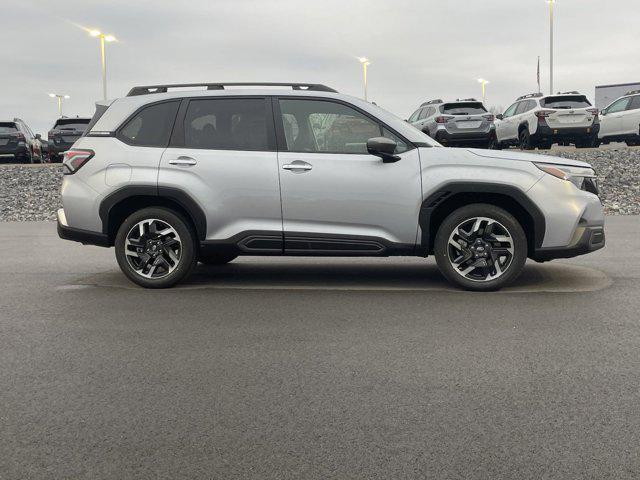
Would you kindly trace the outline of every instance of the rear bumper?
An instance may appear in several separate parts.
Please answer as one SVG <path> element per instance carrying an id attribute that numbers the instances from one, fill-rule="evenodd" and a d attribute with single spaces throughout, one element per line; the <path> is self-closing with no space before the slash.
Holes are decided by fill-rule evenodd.
<path id="1" fill-rule="evenodd" d="M 537 140 L 547 139 L 556 140 L 564 140 L 568 141 L 583 140 L 586 138 L 597 138 L 600 128 L 600 124 L 595 124 L 588 127 L 565 127 L 553 128 L 547 125 L 538 125 L 536 132 L 532 135 L 532 139 Z"/>
<path id="2" fill-rule="evenodd" d="M 66 220 L 66 216 L 63 209 L 59 209 L 57 213 L 57 229 L 58 235 L 61 239 L 79 242 L 86 245 L 93 245 L 105 247 L 110 247 L 108 236 L 100 232 L 95 232 L 69 227 Z"/>
<path id="3" fill-rule="evenodd" d="M 4 156 L 19 155 L 24 155 L 28 153 L 27 145 L 23 143 L 11 145 L 6 145 L 0 146 L 0 155 Z"/>
<path id="4" fill-rule="evenodd" d="M 593 227 L 578 227 L 572 243 L 568 246 L 564 247 L 560 247 L 542 248 L 536 249 L 533 259 L 538 262 L 542 262 L 560 258 L 569 258 L 589 253 L 600 249 L 605 246 L 605 234 L 603 225 Z"/>
<path id="5" fill-rule="evenodd" d="M 439 129 L 437 130 L 434 138 L 440 143 L 452 145 L 452 144 L 473 143 L 488 142 L 495 133 L 495 129 L 491 128 L 491 129 L 483 131 L 459 132 L 450 132 L 444 129 Z"/>

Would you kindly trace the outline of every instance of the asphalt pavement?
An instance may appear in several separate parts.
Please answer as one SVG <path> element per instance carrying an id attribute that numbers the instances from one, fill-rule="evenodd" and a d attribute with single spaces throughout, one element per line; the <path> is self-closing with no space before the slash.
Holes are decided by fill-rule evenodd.
<path id="1" fill-rule="evenodd" d="M 496 293 L 468 293 L 451 288 L 438 273 L 432 259 L 408 258 L 367 259 L 241 258 L 224 267 L 200 267 L 185 286 L 155 292 L 134 287 L 119 273 L 112 250 L 58 240 L 53 223 L 0 223 L 0 479 L 44 478 L 379 479 L 409 478 L 460 479 L 620 479 L 640 477 L 640 217 L 608 217 L 606 248 L 585 257 L 542 264 L 528 263 L 522 278 L 512 287 Z"/>

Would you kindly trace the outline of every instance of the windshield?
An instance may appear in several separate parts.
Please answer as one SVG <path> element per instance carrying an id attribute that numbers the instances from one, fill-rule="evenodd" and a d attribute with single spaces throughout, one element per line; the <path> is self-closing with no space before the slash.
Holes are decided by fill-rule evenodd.
<path id="1" fill-rule="evenodd" d="M 547 97 L 541 100 L 541 105 L 548 108 L 561 109 L 586 108 L 591 106 L 591 104 L 584 95 L 578 95 L 576 96 L 559 96 Z"/>
<path id="2" fill-rule="evenodd" d="M 484 107 L 481 102 L 469 102 L 467 103 L 458 103 L 444 104 L 442 107 L 442 113 L 452 115 L 475 115 L 487 113 L 487 111 Z"/>
<path id="3" fill-rule="evenodd" d="M 64 130 L 84 130 L 89 122 L 89 119 L 63 119 L 56 121 L 53 129 Z"/>
<path id="4" fill-rule="evenodd" d="M 17 132 L 18 130 L 14 123 L 10 122 L 4 122 L 0 123 L 0 134 L 8 134 Z"/>

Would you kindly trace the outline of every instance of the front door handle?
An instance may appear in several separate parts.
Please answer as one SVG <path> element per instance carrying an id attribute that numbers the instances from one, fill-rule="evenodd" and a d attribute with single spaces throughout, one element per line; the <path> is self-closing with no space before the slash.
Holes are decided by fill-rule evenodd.
<path id="1" fill-rule="evenodd" d="M 168 163 L 172 165 L 185 166 L 192 166 L 197 164 L 197 161 L 193 158 L 186 156 L 180 156 L 180 157 L 171 160 L 170 159 Z"/>
<path id="2" fill-rule="evenodd" d="M 288 170 L 295 172 L 301 173 L 303 172 L 312 170 L 312 165 L 306 162 L 305 162 L 297 160 L 290 163 L 291 164 L 286 164 L 282 166 L 283 169 Z"/>

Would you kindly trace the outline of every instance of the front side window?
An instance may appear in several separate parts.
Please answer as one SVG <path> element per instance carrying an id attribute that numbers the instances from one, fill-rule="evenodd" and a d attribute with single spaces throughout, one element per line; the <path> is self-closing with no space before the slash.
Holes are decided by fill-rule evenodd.
<path id="1" fill-rule="evenodd" d="M 185 147 L 190 148 L 206 149 L 260 151 L 269 151 L 268 140 L 266 106 L 264 98 L 246 98 L 242 99 L 228 98 L 216 98 L 214 99 L 191 100 L 186 113 L 184 123 Z"/>
<path id="2" fill-rule="evenodd" d="M 180 101 L 171 101 L 150 105 L 144 108 L 140 111 L 123 126 L 119 133 L 119 137 L 128 144 L 138 146 L 163 147 L 167 146 Z"/>
<path id="3" fill-rule="evenodd" d="M 518 103 L 514 103 L 516 104 L 511 105 L 505 112 L 503 116 L 505 118 L 510 117 L 514 115 L 516 110 L 518 106 Z"/>
<path id="4" fill-rule="evenodd" d="M 612 104 L 606 109 L 606 113 L 614 113 L 626 110 L 629 103 L 630 103 L 630 99 L 631 98 L 627 97 L 626 98 L 622 98 L 618 100 Z"/>
<path id="5" fill-rule="evenodd" d="M 390 138 L 398 143 L 397 153 L 406 150 L 408 146 L 395 135 L 388 131 L 383 131 L 380 124 L 352 108 L 335 102 L 315 100 L 297 100 L 280 99 L 280 105 L 287 149 L 296 152 L 340 153 L 367 153 L 367 141 L 371 138 L 383 136 Z"/>
<path id="6" fill-rule="evenodd" d="M 421 110 L 419 109 L 418 108 L 409 118 L 409 122 L 413 122 L 417 120 Z"/>

